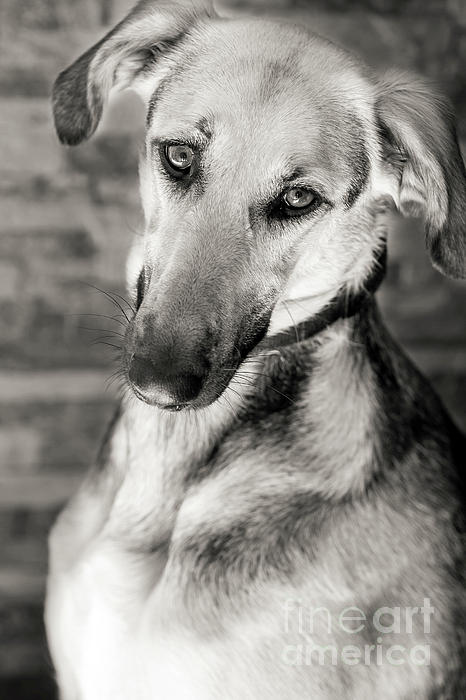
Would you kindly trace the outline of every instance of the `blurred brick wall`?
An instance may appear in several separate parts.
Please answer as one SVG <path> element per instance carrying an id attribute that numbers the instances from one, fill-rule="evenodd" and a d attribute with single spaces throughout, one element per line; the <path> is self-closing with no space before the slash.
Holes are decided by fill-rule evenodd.
<path id="1" fill-rule="evenodd" d="M 77 315 L 88 313 L 115 315 L 113 304 L 90 285 L 123 293 L 124 260 L 132 234 L 140 222 L 136 176 L 138 147 L 143 121 L 143 110 L 129 93 L 114 102 L 94 140 L 76 150 L 60 148 L 52 131 L 48 94 L 55 74 L 103 32 L 102 24 L 116 21 L 129 5 L 123 0 L 3 0 L 0 6 L 0 474 L 0 679 L 0 697 L 15 698 L 27 676 L 47 671 L 41 621 L 46 563 L 45 536 L 59 507 L 72 491 L 97 450 L 98 440 L 115 400 L 105 383 L 113 369 L 111 349 L 91 343 L 99 334 L 79 327 L 118 328 L 112 321 Z M 463 136 L 466 132 L 466 86 L 463 75 L 466 58 L 466 7 L 463 0 L 318 0 L 308 3 L 289 0 L 258 0 L 241 3 L 225 1 L 230 10 L 280 16 L 310 23 L 314 28 L 366 56 L 374 66 L 395 65 L 414 69 L 435 78 L 455 103 Z M 419 225 L 395 221 L 391 245 L 391 264 L 382 299 L 391 327 L 435 383 L 459 423 L 466 426 L 465 301 L 464 286 L 441 278 L 428 264 Z M 25 697 L 50 697 L 47 690 L 25 690 Z"/>

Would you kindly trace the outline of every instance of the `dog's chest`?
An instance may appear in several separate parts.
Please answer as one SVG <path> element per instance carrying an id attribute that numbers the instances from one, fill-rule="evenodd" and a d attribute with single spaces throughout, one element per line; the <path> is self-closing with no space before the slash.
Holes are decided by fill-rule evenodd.
<path id="1" fill-rule="evenodd" d="M 254 663 L 245 647 L 245 630 L 249 623 L 247 617 L 240 622 L 240 635 L 236 631 L 239 622 L 235 619 L 225 620 L 223 615 L 208 624 L 207 640 L 205 621 L 193 618 L 180 602 L 183 594 L 175 578 L 166 576 L 166 556 L 155 554 L 138 557 L 111 546 L 107 541 L 93 543 L 70 570 L 50 577 L 47 610 L 48 630 L 60 687 L 64 690 L 63 700 L 149 700 L 172 698 L 176 700 L 215 700 L 219 698 L 262 697 L 262 690 L 254 691 L 253 670 L 260 675 L 260 661 Z M 262 613 L 268 621 L 258 626 L 271 637 L 272 630 L 270 610 Z M 219 629 L 226 623 L 228 630 L 225 635 L 218 636 Z M 199 605 L 198 614 L 210 613 Z M 267 696 L 275 699 L 282 696 L 269 692 Z M 222 688 L 228 675 L 229 686 Z M 255 632 L 251 628 L 251 641 Z"/>
<path id="2" fill-rule="evenodd" d="M 140 440 L 138 460 L 130 455 L 124 476 L 112 497 L 107 496 L 112 482 L 98 479 L 84 487 L 59 520 L 51 537 L 51 570 L 48 583 L 46 618 L 50 647 L 65 700 L 128 700 L 151 700 L 155 697 L 196 698 L 193 687 L 203 688 L 199 698 L 211 698 L 205 657 L 213 652 L 200 652 L 200 646 L 189 641 L 173 618 L 160 623 L 160 617 L 171 605 L 177 590 L 176 580 L 167 586 L 159 585 L 165 573 L 168 551 L 183 479 L 191 464 L 177 463 L 180 455 L 190 453 L 186 445 L 174 444 L 172 449 L 154 451 L 154 442 Z M 116 463 L 130 452 L 126 444 L 119 446 L 116 438 L 111 457 Z"/>
<path id="3" fill-rule="evenodd" d="M 57 659 L 56 663 L 60 684 L 69 690 L 70 700 L 77 698 L 84 700 L 119 698 L 144 699 L 148 696 L 144 689 L 128 685 L 135 679 L 144 677 L 138 668 L 141 662 L 142 638 L 140 634 L 148 592 L 163 569 L 164 560 L 155 554 L 138 557 L 126 553 L 109 542 L 98 540 L 86 548 L 76 563 L 67 571 L 50 575 L 46 615 L 52 653 Z"/>
<path id="4" fill-rule="evenodd" d="M 174 434 L 173 449 L 153 450 L 157 435 L 145 433 L 144 440 L 136 434 L 138 461 L 126 444 L 121 453 L 126 459 L 121 471 L 124 475 L 111 500 L 106 497 L 107 484 L 93 484 L 80 496 L 78 507 L 59 523 L 55 536 L 57 567 L 51 566 L 46 617 L 51 649 L 65 700 L 154 700 L 158 698 L 201 700 L 249 698 L 302 698 L 299 674 L 282 687 L 292 670 L 279 662 L 283 647 L 283 603 L 290 594 L 278 589 L 277 579 L 250 584 L 258 599 L 245 615 L 239 603 L 233 616 L 222 611 L 206 626 L 204 618 L 215 609 L 215 589 L 210 597 L 206 578 L 197 591 L 185 585 L 202 562 L 207 579 L 226 582 L 231 593 L 219 593 L 230 599 L 239 583 L 234 577 L 237 561 L 254 559 L 252 547 L 263 547 L 292 502 L 294 493 L 311 492 L 308 473 L 293 459 L 293 469 L 284 469 L 292 453 L 288 444 L 261 436 L 261 449 L 243 433 L 240 441 L 228 440 L 211 472 L 207 469 L 204 478 L 191 480 L 193 459 L 188 463 L 185 456 L 199 457 L 199 436 L 190 435 L 189 441 Z M 337 564 L 326 551 L 325 573 L 310 563 L 304 595 L 316 600 L 331 593 L 334 599 L 346 600 L 351 592 L 334 583 L 343 580 Z M 238 526 L 247 521 L 259 528 L 257 538 L 248 530 L 249 544 L 245 549 L 243 537 L 221 538 L 222 533 L 242 533 Z M 313 674 L 305 680 L 309 697 L 323 697 L 319 690 L 322 679 Z M 211 557 L 211 544 L 218 548 L 218 535 L 229 549 L 229 556 Z M 99 514 L 97 530 L 84 532 L 84 523 L 91 521 L 93 510 Z M 269 667 L 263 651 L 273 648 L 274 663 Z M 306 495 L 305 508 L 314 509 L 314 500 Z M 302 595 L 289 581 L 293 598 Z M 118 462 L 119 453 L 114 450 L 110 458 Z M 300 518 L 303 504 L 301 496 L 298 501 Z M 251 625 L 253 615 L 259 621 Z M 247 650 L 245 640 L 252 640 Z"/>
<path id="5" fill-rule="evenodd" d="M 172 605 L 182 594 L 180 581 L 167 569 L 168 549 L 210 521 L 214 529 L 223 517 L 233 517 L 248 487 L 241 476 L 259 468 L 257 455 L 249 461 L 244 454 L 233 473 L 228 469 L 192 488 L 192 492 L 182 503 L 176 519 L 161 491 L 161 485 L 153 482 L 146 471 L 143 485 L 129 476 L 121 485 L 99 530 L 83 544 L 79 531 L 92 516 L 91 495 L 82 499 L 78 510 L 79 520 L 64 518 L 58 524 L 52 540 L 53 558 L 58 564 L 52 568 L 49 580 L 46 617 L 50 644 L 61 687 L 67 689 L 63 700 L 128 700 L 152 700 L 157 697 L 185 699 L 228 697 L 218 689 L 213 689 L 212 669 L 229 667 L 228 657 L 239 653 L 234 642 L 203 644 L 193 629 L 187 634 L 183 612 Z M 153 551 L 154 544 L 169 532 L 168 539 Z M 221 505 L 227 497 L 232 514 Z"/>
<path id="6" fill-rule="evenodd" d="M 294 633 L 294 618 L 286 616 L 287 604 L 310 599 L 317 608 L 327 605 L 332 613 L 347 604 L 350 594 L 337 585 L 333 573 L 329 578 L 316 576 L 316 571 L 310 568 L 305 590 L 299 586 L 279 588 L 276 583 L 265 586 L 252 605 L 237 604 L 235 614 L 200 605 L 193 616 L 180 602 L 183 595 L 175 579 L 166 577 L 166 561 L 163 555 L 147 555 L 142 559 L 111 547 L 105 542 L 95 542 L 69 572 L 50 577 L 47 612 L 51 645 L 64 700 L 196 700 L 281 699 L 299 700 L 310 697 L 320 700 L 345 696 L 339 680 L 326 666 L 294 666 L 284 655 L 287 649 L 296 649 L 308 636 Z M 402 696 L 387 668 L 380 679 L 386 700 L 394 700 Z M 373 698 L 374 688 L 362 678 L 356 696 L 362 700 Z M 312 640 L 321 647 L 336 641 L 316 633 Z M 423 685 L 423 678 L 409 679 L 399 672 L 396 681 Z M 361 643 L 352 635 L 350 642 Z"/>

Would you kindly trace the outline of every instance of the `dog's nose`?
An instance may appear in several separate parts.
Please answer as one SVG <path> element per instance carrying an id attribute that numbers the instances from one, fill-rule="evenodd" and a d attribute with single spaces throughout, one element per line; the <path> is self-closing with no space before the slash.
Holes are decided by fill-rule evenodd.
<path id="1" fill-rule="evenodd" d="M 191 371 L 187 371 L 175 363 L 168 368 L 164 362 L 140 355 L 134 355 L 131 360 L 128 372 L 129 379 L 136 392 L 142 399 L 151 404 L 156 404 L 168 409 L 177 409 L 188 403 L 192 402 L 199 394 L 203 385 L 204 374 L 197 374 Z"/>

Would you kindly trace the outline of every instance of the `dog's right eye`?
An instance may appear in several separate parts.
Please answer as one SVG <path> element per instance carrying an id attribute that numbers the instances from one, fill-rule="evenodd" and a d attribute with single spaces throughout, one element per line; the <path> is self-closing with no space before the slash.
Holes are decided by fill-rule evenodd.
<path id="1" fill-rule="evenodd" d="M 195 152 L 191 147 L 185 144 L 163 144 L 160 150 L 161 160 L 167 172 L 173 177 L 178 178 L 182 178 L 190 175 L 193 165 L 195 157 Z"/>

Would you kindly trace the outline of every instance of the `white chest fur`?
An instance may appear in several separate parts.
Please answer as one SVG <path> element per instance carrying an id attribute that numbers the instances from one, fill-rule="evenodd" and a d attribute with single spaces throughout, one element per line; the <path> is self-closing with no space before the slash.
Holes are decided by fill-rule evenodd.
<path id="1" fill-rule="evenodd" d="M 144 636 L 144 619 L 148 593 L 163 570 L 164 560 L 157 554 L 148 554 L 138 557 L 119 551 L 111 542 L 98 539 L 83 552 L 80 558 L 69 571 L 51 575 L 49 582 L 47 613 L 47 624 L 51 648 L 65 700 L 115 700 L 120 699 L 149 700 L 152 696 L 150 692 L 150 677 L 143 669 L 150 655 L 154 677 L 161 677 L 160 661 L 154 647 L 149 648 Z"/>
<path id="2" fill-rule="evenodd" d="M 135 557 L 117 550 L 107 542 L 96 541 L 83 554 L 81 558 L 69 572 L 50 576 L 47 615 L 50 644 L 64 700 L 218 700 L 259 699 L 265 697 L 282 700 L 284 691 L 268 674 L 261 657 L 264 633 L 267 640 L 280 640 L 280 630 L 273 630 L 275 623 L 269 609 L 256 607 L 256 620 L 251 620 L 251 612 L 229 621 L 227 634 L 219 634 L 220 621 L 206 634 L 187 623 L 174 582 L 164 579 L 165 558 L 156 554 Z M 288 697 L 298 698 L 290 685 Z"/>
<path id="3" fill-rule="evenodd" d="M 176 626 L 156 626 L 157 606 L 163 611 L 170 603 L 152 594 L 151 617 L 154 623 L 147 633 L 148 595 L 156 590 L 166 562 L 167 549 L 178 505 L 182 498 L 185 477 L 193 463 L 199 461 L 231 414 L 230 408 L 208 413 L 195 421 L 188 414 L 185 422 L 166 414 L 157 422 L 153 409 L 133 401 L 115 426 L 106 465 L 86 480 L 81 489 L 62 514 L 50 537 L 50 567 L 46 611 L 46 624 L 50 647 L 64 700 L 96 700 L 117 699 L 148 700 L 157 697 L 194 698 L 193 687 L 204 685 L 201 680 L 187 679 L 187 669 L 194 665 L 186 659 L 181 663 L 186 642 L 181 635 L 169 645 L 163 641 L 166 634 L 176 635 Z M 149 641 L 153 629 L 158 629 L 157 636 Z M 198 697 L 209 698 L 208 688 Z M 194 668 L 202 669 L 204 665 L 201 660 Z M 161 691 L 154 695 L 154 683 Z M 190 658 L 193 652 L 191 647 L 187 653 Z"/>

